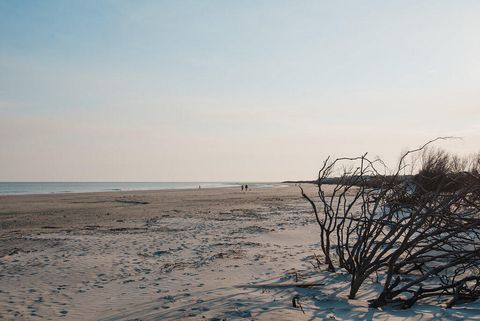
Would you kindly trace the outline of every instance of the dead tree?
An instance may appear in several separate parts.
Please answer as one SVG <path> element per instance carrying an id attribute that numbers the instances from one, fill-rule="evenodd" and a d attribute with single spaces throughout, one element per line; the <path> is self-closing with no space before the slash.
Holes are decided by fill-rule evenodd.
<path id="1" fill-rule="evenodd" d="M 327 264 L 329 271 L 335 271 L 331 250 L 332 238 L 337 237 L 337 245 L 343 244 L 343 240 L 338 240 L 343 238 L 343 234 L 338 232 L 345 228 L 345 223 L 352 210 L 355 210 L 355 205 L 362 201 L 366 194 L 366 187 L 365 180 L 368 175 L 378 175 L 374 166 L 374 162 L 371 162 L 364 156 L 353 158 L 339 158 L 329 163 L 329 158 L 327 158 L 319 172 L 317 184 L 318 189 L 317 194 L 321 204 L 320 208 L 321 214 L 313 199 L 306 194 L 300 185 L 302 195 L 311 205 L 320 229 L 320 237 L 321 249 L 325 256 L 325 264 Z M 331 192 L 323 190 L 336 165 L 342 162 L 356 162 L 360 164 L 357 167 L 349 170 L 344 170 L 341 176 L 336 179 L 336 184 Z M 336 252 L 339 256 L 340 262 L 340 267 L 344 267 L 348 269 L 349 265 L 346 265 L 344 253 L 337 248 Z"/>
<path id="2" fill-rule="evenodd" d="M 329 270 L 334 271 L 336 265 L 346 269 L 352 276 L 349 298 L 353 298 L 367 278 L 378 271 L 386 273 L 382 293 L 372 303 L 372 307 L 402 301 L 400 295 L 408 294 L 409 298 L 401 304 L 407 308 L 420 299 L 436 295 L 451 295 L 453 298 L 449 305 L 466 298 L 479 297 L 479 268 L 480 222 L 479 209 L 480 181 L 478 177 L 478 158 L 471 163 L 443 152 L 423 154 L 423 165 L 418 175 L 405 174 L 407 156 L 425 151 L 427 146 L 436 140 L 445 138 L 438 138 L 416 149 L 404 153 L 394 171 L 388 171 L 383 163 L 378 159 L 371 161 L 365 155 L 354 158 L 340 158 L 331 162 L 327 159 L 320 170 L 317 183 L 318 191 L 317 203 L 301 189 L 302 194 L 311 205 L 320 228 L 321 247 Z M 352 164 L 349 170 L 343 170 L 342 174 L 334 179 L 330 178 L 338 165 L 346 162 Z M 327 194 L 325 185 L 334 182 L 331 193 Z M 336 243 L 335 252 L 332 251 L 332 242 Z"/>

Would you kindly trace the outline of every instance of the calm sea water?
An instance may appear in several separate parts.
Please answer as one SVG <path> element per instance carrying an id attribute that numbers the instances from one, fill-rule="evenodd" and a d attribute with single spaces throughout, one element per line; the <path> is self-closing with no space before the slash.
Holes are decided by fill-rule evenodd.
<path id="1" fill-rule="evenodd" d="M 0 195 L 25 194 L 70 193 L 92 192 L 111 191 L 149 190 L 172 189 L 184 189 L 197 188 L 201 185 L 201 188 L 230 187 L 240 186 L 242 183 L 208 182 L 0 182 Z M 269 184 L 254 184 L 260 187 L 268 187 Z"/>

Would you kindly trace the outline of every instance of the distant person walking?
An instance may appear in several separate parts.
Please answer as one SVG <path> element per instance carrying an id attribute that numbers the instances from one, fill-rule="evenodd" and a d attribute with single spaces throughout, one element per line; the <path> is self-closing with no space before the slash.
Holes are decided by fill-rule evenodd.
<path id="1" fill-rule="evenodd" d="M 248 185 L 246 183 L 245 187 L 245 191 L 248 191 Z"/>
<path id="2" fill-rule="evenodd" d="M 241 190 L 244 191 L 244 185 L 242 183 L 241 188 Z"/>

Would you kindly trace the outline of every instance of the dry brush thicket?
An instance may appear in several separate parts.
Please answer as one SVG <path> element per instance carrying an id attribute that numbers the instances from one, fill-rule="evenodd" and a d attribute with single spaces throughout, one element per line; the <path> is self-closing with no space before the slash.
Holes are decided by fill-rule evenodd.
<path id="1" fill-rule="evenodd" d="M 410 307 L 420 299 L 431 297 L 448 298 L 447 308 L 466 300 L 475 300 L 480 296 L 480 156 L 461 158 L 443 151 L 430 148 L 431 141 L 419 148 L 404 153 L 395 169 L 390 171 L 380 159 L 370 159 L 365 155 L 353 158 L 327 159 L 320 170 L 317 184 L 319 193 L 314 197 L 308 196 L 301 190 L 303 196 L 311 205 L 320 229 L 320 243 L 328 271 L 344 268 L 351 276 L 349 297 L 353 299 L 366 280 L 376 276 L 384 290 L 370 303 L 372 307 L 378 307 L 388 304 L 398 304 L 404 308 Z"/>

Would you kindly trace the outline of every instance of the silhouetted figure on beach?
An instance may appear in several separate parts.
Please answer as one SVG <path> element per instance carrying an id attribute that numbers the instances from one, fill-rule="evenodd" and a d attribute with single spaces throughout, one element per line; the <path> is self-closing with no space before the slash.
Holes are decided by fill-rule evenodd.
<path id="1" fill-rule="evenodd" d="M 248 191 L 248 185 L 246 183 L 245 187 L 245 191 Z"/>
<path id="2" fill-rule="evenodd" d="M 244 191 L 244 185 L 242 183 L 241 188 L 241 190 Z"/>

